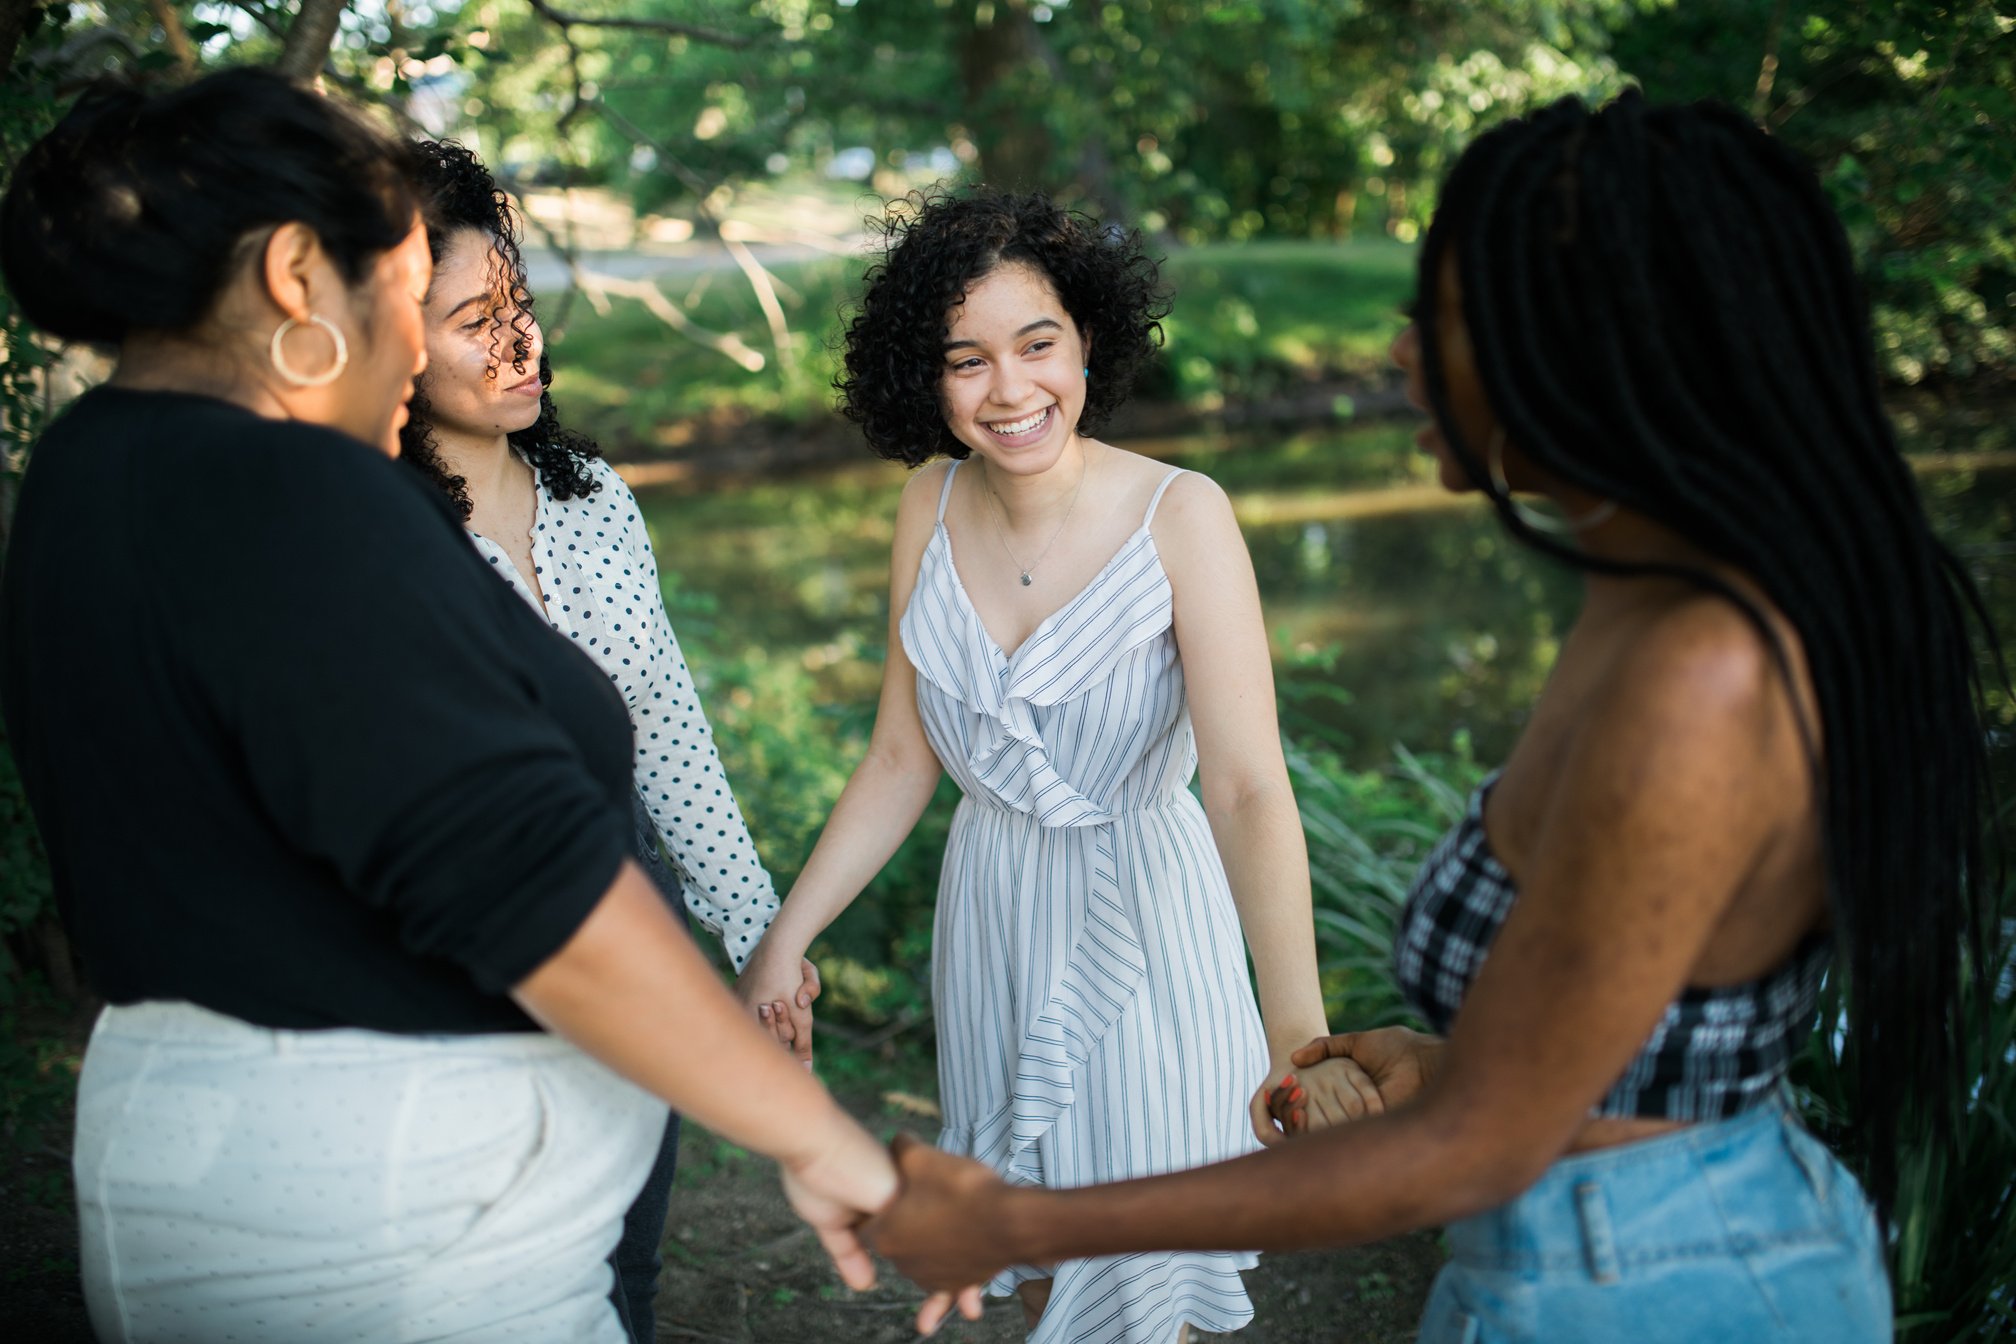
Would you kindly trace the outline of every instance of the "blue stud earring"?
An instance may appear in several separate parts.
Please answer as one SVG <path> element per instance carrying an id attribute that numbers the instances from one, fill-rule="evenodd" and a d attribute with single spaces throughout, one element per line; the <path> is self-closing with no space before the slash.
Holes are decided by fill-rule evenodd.
<path id="1" fill-rule="evenodd" d="M 1089 366 L 1086 366 L 1083 370 L 1083 376 L 1089 380 Z"/>

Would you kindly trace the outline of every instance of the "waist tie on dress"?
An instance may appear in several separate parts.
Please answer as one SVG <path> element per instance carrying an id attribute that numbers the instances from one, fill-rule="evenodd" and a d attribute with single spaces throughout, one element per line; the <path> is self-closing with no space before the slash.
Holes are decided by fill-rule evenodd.
<path id="1" fill-rule="evenodd" d="M 1032 998 L 1034 1011 L 1019 1022 L 1010 1090 L 999 1106 L 973 1128 L 970 1153 L 1012 1181 L 1038 1185 L 1044 1178 L 1035 1147 L 1076 1100 L 1076 1077 L 1095 1053 L 1100 1041 L 1123 1014 L 1145 981 L 1147 966 L 1142 937 L 1142 918 L 1130 885 L 1121 883 L 1115 821 L 1172 812 L 1195 800 L 1184 790 L 1122 809 L 1099 808 L 1075 794 L 1082 806 L 1047 814 L 968 794 L 961 805 L 992 813 L 1007 813 L 1051 829 L 1089 829 L 1090 860 L 1075 943 L 1057 965 L 1046 990 Z"/>
<path id="2" fill-rule="evenodd" d="M 1149 799 L 1127 807 L 1100 807 L 1079 796 L 1082 807 L 1073 807 L 1068 813 L 1043 815 L 1024 807 L 1008 805 L 997 798 L 982 794 L 962 793 L 961 806 L 1024 820 L 1031 824 L 1053 829 L 1071 829 L 1104 825 L 1132 818 L 1156 815 L 1181 808 L 1186 799 L 1194 803 L 1196 798 L 1185 789 Z"/>

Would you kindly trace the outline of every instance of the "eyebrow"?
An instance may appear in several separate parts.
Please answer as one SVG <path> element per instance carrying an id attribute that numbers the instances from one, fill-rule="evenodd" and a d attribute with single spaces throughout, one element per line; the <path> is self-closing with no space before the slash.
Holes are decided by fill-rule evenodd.
<path id="1" fill-rule="evenodd" d="M 489 293 L 485 292 L 464 299 L 451 308 L 444 316 L 443 321 L 451 320 L 464 309 L 474 304 L 482 303 L 491 297 Z"/>
<path id="2" fill-rule="evenodd" d="M 1062 331 L 1062 324 L 1054 318 L 1041 318 L 1026 325 L 1014 334 L 1014 339 L 1020 339 L 1035 331 L 1047 328 Z M 946 352 L 961 348 L 978 348 L 979 342 L 968 339 L 946 341 L 941 349 Z"/>

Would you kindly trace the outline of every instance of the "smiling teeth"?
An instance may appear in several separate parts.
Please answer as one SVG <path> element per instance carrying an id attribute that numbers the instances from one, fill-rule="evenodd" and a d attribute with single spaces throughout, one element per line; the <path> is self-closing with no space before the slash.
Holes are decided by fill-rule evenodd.
<path id="1" fill-rule="evenodd" d="M 1005 436 L 1014 436 L 1031 431 L 1043 422 L 1049 413 L 1049 407 L 1023 420 L 1004 424 L 989 425 L 989 429 L 998 435 Z"/>

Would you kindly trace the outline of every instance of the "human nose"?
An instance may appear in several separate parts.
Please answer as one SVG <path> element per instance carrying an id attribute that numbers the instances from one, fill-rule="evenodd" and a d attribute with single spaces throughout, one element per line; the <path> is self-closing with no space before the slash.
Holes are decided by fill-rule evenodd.
<path id="1" fill-rule="evenodd" d="M 1012 360 L 995 365 L 990 385 L 990 397 L 996 404 L 1010 408 L 1020 406 L 1032 384 L 1032 379 Z"/>

